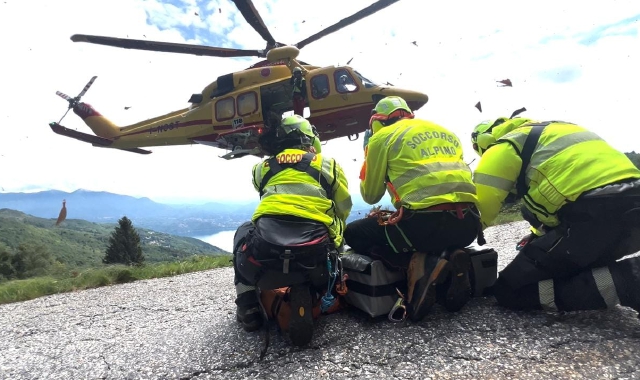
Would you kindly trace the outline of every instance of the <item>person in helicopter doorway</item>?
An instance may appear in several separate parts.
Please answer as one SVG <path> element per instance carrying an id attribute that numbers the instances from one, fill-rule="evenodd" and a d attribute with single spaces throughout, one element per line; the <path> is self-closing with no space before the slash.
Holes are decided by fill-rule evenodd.
<path id="1" fill-rule="evenodd" d="M 612 308 L 619 304 L 640 311 L 640 257 L 622 258 L 640 250 L 640 172 L 625 154 L 615 149 L 596 134 L 572 123 L 557 121 L 540 122 L 516 115 L 527 109 L 521 108 L 508 117 L 483 122 L 476 126 L 471 135 L 473 147 L 481 158 L 474 175 L 483 227 L 491 225 L 507 196 L 515 195 L 514 199 L 522 199 L 522 216 L 531 224 L 531 232 L 517 244 L 518 254 L 499 274 L 492 291 L 499 305 L 516 310 L 534 310 L 539 309 L 568 311 Z"/>
<path id="2" fill-rule="evenodd" d="M 342 168 L 334 159 L 322 155 L 320 140 L 314 126 L 302 116 L 293 115 L 284 118 L 270 138 L 261 141 L 263 148 L 270 157 L 253 167 L 253 186 L 260 194 L 260 202 L 251 219 L 238 228 L 234 237 L 234 259 L 237 314 L 237 320 L 247 332 L 254 331 L 260 328 L 264 322 L 260 308 L 257 290 L 253 279 L 255 272 L 250 271 L 254 253 L 244 251 L 259 221 L 271 219 L 299 222 L 312 221 L 321 223 L 337 250 L 342 248 L 344 226 L 351 211 L 352 203 L 347 180 Z M 293 318 L 303 318 L 302 323 L 296 323 L 311 332 L 312 325 L 312 313 L 308 312 L 301 316 L 292 312 L 291 326 L 295 325 Z M 295 301 L 303 304 L 311 303 L 310 299 Z"/>
<path id="3" fill-rule="evenodd" d="M 295 67 L 293 70 L 293 74 L 290 80 L 290 84 L 292 87 L 292 100 L 293 104 L 294 114 L 301 116 L 303 116 L 305 105 L 306 107 L 307 94 L 306 81 L 302 74 L 302 71 L 300 67 Z"/>
<path id="4" fill-rule="evenodd" d="M 337 85 L 337 91 L 341 93 L 354 91 L 357 87 L 347 76 L 348 75 L 344 74 L 339 77 L 338 87 Z"/>
<path id="5" fill-rule="evenodd" d="M 365 160 L 360 175 L 360 192 L 365 202 L 373 205 L 380 201 L 387 189 L 397 210 L 385 220 L 372 213 L 368 217 L 348 223 L 344 235 L 346 244 L 357 253 L 377 258 L 393 269 L 407 271 L 407 293 L 405 298 L 408 317 L 414 321 L 422 320 L 436 301 L 452 312 L 459 311 L 472 295 L 469 274 L 471 267 L 470 257 L 464 249 L 478 237 L 482 245 L 479 215 L 476 205 L 476 190 L 472 180 L 472 172 L 463 159 L 462 145 L 455 134 L 441 126 L 429 121 L 416 119 L 404 99 L 396 96 L 380 99 L 372 113 L 369 130 L 365 135 Z"/>

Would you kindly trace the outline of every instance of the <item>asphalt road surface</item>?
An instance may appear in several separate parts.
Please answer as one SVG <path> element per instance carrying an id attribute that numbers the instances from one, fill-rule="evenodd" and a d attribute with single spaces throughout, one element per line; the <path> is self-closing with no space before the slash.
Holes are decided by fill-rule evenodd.
<path id="1" fill-rule="evenodd" d="M 264 336 L 260 333 L 245 333 L 236 322 L 231 268 L 226 268 L 168 278 L 143 281 L 103 288 L 45 297 L 30 301 L 0 306 L 0 379 L 393 379 L 640 379 L 640 323 L 633 310 L 620 307 L 610 310 L 561 314 L 546 312 L 513 312 L 497 306 L 492 298 L 475 298 L 458 313 L 447 313 L 437 306 L 421 323 L 394 324 L 383 319 L 371 321 L 360 313 L 346 311 L 319 319 L 310 348 L 294 349 L 272 329 L 271 344 L 264 361 L 257 361 Z M 513 257 L 515 244 L 527 231 L 524 222 L 488 229 L 487 242 L 500 252 L 500 269 Z"/>

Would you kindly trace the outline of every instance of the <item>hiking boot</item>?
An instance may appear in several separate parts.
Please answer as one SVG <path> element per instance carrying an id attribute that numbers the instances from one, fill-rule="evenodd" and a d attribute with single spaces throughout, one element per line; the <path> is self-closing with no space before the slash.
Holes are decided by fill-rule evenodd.
<path id="1" fill-rule="evenodd" d="M 407 300 L 407 311 L 409 318 L 413 321 L 419 321 L 425 316 L 436 301 L 436 289 L 437 285 L 442 283 L 446 280 L 448 272 L 448 261 L 442 257 L 439 257 L 422 253 L 414 253 L 411 258 L 407 272 L 407 281 L 408 285 Z"/>
<path id="2" fill-rule="evenodd" d="M 471 296 L 471 286 L 469 278 L 469 272 L 471 269 L 471 261 L 468 253 L 461 248 L 450 253 L 446 252 L 444 256 L 448 264 L 450 275 L 450 279 L 446 280 L 448 285 L 443 302 L 444 307 L 451 312 L 457 312 L 467 303 Z"/>
<path id="3" fill-rule="evenodd" d="M 263 318 L 259 303 L 243 306 L 238 305 L 236 312 L 237 321 L 241 323 L 244 330 L 248 332 L 252 332 L 258 330 L 263 324 Z"/>
<path id="4" fill-rule="evenodd" d="M 302 346 L 306 345 L 311 341 L 313 333 L 313 320 L 312 299 L 310 290 L 308 285 L 302 284 L 291 286 L 289 293 L 289 297 L 291 308 L 291 314 L 288 331 L 289 337 L 293 345 L 298 346 Z"/>
<path id="5" fill-rule="evenodd" d="M 596 283 L 600 282 L 597 288 L 603 288 L 598 293 L 603 294 L 608 291 L 609 294 L 614 293 L 617 295 L 620 305 L 632 308 L 639 313 L 638 317 L 640 320 L 640 256 L 635 256 L 618 261 L 608 266 L 612 281 L 608 281 L 604 282 L 602 277 L 599 282 L 596 278 Z"/>

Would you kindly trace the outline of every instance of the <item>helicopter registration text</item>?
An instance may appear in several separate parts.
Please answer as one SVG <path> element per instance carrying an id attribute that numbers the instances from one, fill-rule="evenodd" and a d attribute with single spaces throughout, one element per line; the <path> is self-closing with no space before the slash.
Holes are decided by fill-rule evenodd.
<path id="1" fill-rule="evenodd" d="M 155 132 L 156 133 L 164 132 L 175 129 L 179 127 L 179 123 L 178 121 L 174 121 L 174 122 L 167 123 L 156 127 L 150 128 L 149 131 L 150 134 Z"/>

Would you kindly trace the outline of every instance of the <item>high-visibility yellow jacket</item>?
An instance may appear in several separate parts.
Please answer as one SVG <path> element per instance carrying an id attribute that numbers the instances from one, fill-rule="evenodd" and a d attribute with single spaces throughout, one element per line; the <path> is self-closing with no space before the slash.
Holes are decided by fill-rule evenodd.
<path id="1" fill-rule="evenodd" d="M 475 184 L 473 184 L 471 170 L 463 160 L 462 146 L 457 136 L 443 127 L 431 122 L 417 119 L 403 119 L 391 125 L 382 128 L 370 137 L 369 142 L 365 149 L 365 161 L 361 173 L 360 192 L 365 202 L 373 205 L 381 199 L 387 187 L 395 208 L 423 209 L 439 204 L 464 202 L 477 203 Z"/>
<path id="2" fill-rule="evenodd" d="M 324 157 L 320 154 L 316 154 L 311 166 L 319 171 L 332 189 L 332 199 L 328 198 L 318 178 L 313 178 L 307 173 L 291 168 L 286 168 L 269 179 L 264 188 L 261 200 L 252 217 L 253 221 L 264 215 L 287 215 L 310 219 L 323 223 L 329 228 L 331 238 L 335 241 L 336 248 L 342 244 L 344 227 L 352 207 L 352 201 L 348 189 L 348 183 L 341 166 L 332 158 Z M 268 159 L 253 167 L 253 185 L 258 192 L 263 178 L 269 172 Z M 299 149 L 286 149 L 276 156 L 279 162 L 286 163 L 297 162 L 306 152 Z"/>
<path id="3" fill-rule="evenodd" d="M 584 192 L 618 181 L 626 179 L 640 178 L 640 172 L 624 154 L 612 147 L 596 134 L 574 124 L 563 122 L 545 122 L 546 126 L 531 157 L 525 180 L 528 190 L 523 199 L 524 204 L 545 227 L 556 227 L 559 223 L 557 212 L 568 202 L 574 201 Z M 493 222 L 509 192 L 515 191 L 517 181 L 523 161 L 519 155 L 535 121 L 519 118 L 504 127 L 513 129 L 503 136 L 483 154 L 474 175 L 483 227 L 487 227 Z"/>

